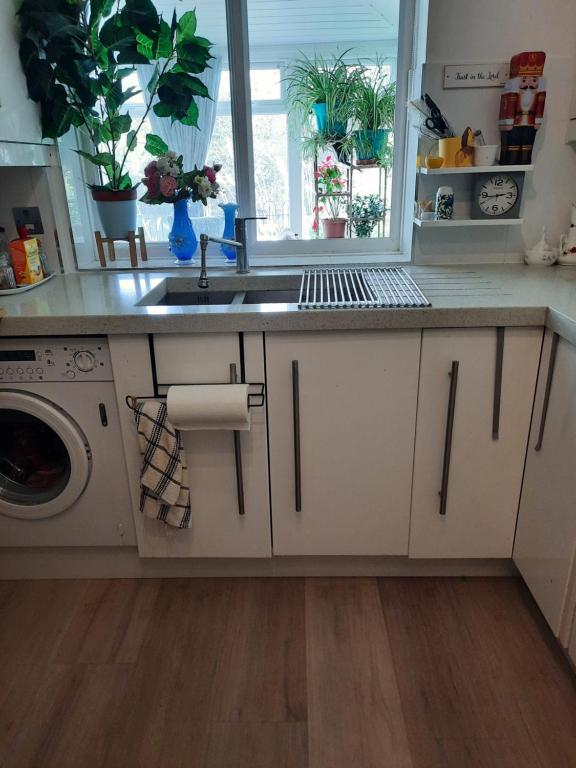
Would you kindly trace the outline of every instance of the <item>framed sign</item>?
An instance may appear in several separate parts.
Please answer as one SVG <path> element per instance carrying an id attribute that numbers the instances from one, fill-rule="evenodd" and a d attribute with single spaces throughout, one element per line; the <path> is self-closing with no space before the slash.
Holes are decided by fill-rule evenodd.
<path id="1" fill-rule="evenodd" d="M 444 65 L 444 89 L 457 88 L 473 88 L 502 87 L 505 83 L 509 76 L 509 63 L 500 62 L 485 64 Z"/>

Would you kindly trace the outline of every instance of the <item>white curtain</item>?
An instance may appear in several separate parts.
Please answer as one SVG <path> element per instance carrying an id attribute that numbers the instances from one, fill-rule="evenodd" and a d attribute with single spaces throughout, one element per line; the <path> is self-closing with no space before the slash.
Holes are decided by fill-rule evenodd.
<path id="1" fill-rule="evenodd" d="M 218 96 L 222 66 L 222 56 L 217 56 L 210 60 L 210 67 L 196 76 L 205 84 L 212 99 L 199 97 L 195 100 L 199 108 L 198 127 L 187 126 L 176 122 L 172 124 L 170 118 L 158 118 L 151 109 L 149 115 L 152 131 L 163 139 L 171 149 L 183 156 L 185 170 L 191 170 L 194 166 L 201 168 L 206 164 L 208 151 L 214 127 L 216 117 Z M 146 94 L 146 86 L 153 73 L 154 65 L 138 65 L 137 69 L 141 90 Z M 203 217 L 204 206 L 200 203 L 190 204 L 190 212 L 193 217 Z"/>

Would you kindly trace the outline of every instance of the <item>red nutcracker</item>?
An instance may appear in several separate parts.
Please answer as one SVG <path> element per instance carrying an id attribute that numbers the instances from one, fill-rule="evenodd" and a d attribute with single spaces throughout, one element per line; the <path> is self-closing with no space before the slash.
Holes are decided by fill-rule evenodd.
<path id="1" fill-rule="evenodd" d="M 546 94 L 543 73 L 546 54 L 542 52 L 524 52 L 514 56 L 510 63 L 510 77 L 501 96 L 499 122 L 501 134 L 501 148 L 500 163 L 504 165 L 527 164 L 531 162 L 532 153 L 536 132 L 542 123 L 543 118 Z"/>

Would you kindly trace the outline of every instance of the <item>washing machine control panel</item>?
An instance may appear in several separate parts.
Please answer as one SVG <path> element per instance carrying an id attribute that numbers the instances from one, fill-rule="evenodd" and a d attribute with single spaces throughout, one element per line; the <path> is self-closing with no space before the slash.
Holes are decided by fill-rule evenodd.
<path id="1" fill-rule="evenodd" d="M 69 338 L 38 338 L 0 339 L 0 383 L 36 382 L 47 381 L 111 381 L 113 377 L 109 351 L 106 339 L 97 337 Z"/>

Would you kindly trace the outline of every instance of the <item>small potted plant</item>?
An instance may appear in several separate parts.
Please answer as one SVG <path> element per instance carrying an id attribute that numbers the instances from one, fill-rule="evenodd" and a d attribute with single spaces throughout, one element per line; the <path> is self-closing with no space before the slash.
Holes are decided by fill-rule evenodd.
<path id="1" fill-rule="evenodd" d="M 303 54 L 290 65 L 285 80 L 287 84 L 287 102 L 290 115 L 303 126 L 308 125 L 308 116 L 312 112 L 315 117 L 317 131 L 328 140 L 342 140 L 347 134 L 349 121 L 352 116 L 352 98 L 359 75 L 359 67 L 349 67 L 344 60 L 350 51 L 346 51 L 339 55 L 326 58 L 319 55 L 310 58 Z"/>
<path id="2" fill-rule="evenodd" d="M 337 164 L 333 163 L 331 156 L 327 156 L 319 166 L 315 174 L 318 186 L 319 200 L 323 205 L 323 211 L 329 214 L 321 220 L 325 238 L 331 239 L 336 238 L 344 238 L 347 219 L 341 216 L 342 206 L 342 201 L 346 194 L 347 181 L 342 175 Z M 315 213 L 316 219 L 320 213 L 318 209 Z"/>
<path id="3" fill-rule="evenodd" d="M 201 202 L 206 206 L 209 198 L 216 199 L 220 189 L 217 179 L 217 174 L 221 169 L 221 165 L 205 166 L 201 169 L 196 168 L 184 172 L 183 157 L 170 149 L 159 136 L 149 135 L 147 139 L 147 150 L 158 157 L 147 165 L 142 182 L 146 188 L 146 192 L 141 198 L 142 202 L 155 205 L 166 203 L 174 205 L 173 223 L 169 236 L 170 249 L 180 263 L 189 262 L 193 257 L 198 245 L 198 241 L 188 213 L 188 201 Z"/>
<path id="4" fill-rule="evenodd" d="M 20 59 L 27 81 L 29 97 L 40 104 L 43 138 L 57 139 L 73 127 L 79 130 L 84 147 L 78 153 L 98 168 L 99 183 L 89 185 L 97 205 L 103 230 L 107 237 L 122 238 L 135 228 L 137 187 L 126 171 L 127 154 L 136 149 L 139 135 L 151 108 L 158 117 L 165 117 L 189 126 L 197 126 L 199 110 L 196 99 L 210 97 L 206 87 L 197 76 L 209 66 L 211 42 L 195 35 L 197 19 L 194 11 L 185 12 L 178 20 L 175 11 L 169 24 L 158 14 L 151 0 L 41 0 L 22 0 L 18 12 L 21 32 Z M 137 90 L 123 85 L 124 79 L 136 71 L 134 65 L 156 63 L 146 89 L 146 107 L 142 117 L 133 122 L 127 103 Z"/>
<path id="5" fill-rule="evenodd" d="M 385 148 L 388 143 L 390 133 L 394 126 L 396 90 L 396 84 L 389 82 L 387 70 L 381 65 L 377 65 L 376 70 L 365 69 L 358 79 L 353 98 L 353 112 L 355 120 L 359 128 L 355 133 L 355 141 L 357 156 L 358 165 L 369 165 L 377 163 Z"/>
<path id="6" fill-rule="evenodd" d="M 354 232 L 358 238 L 366 238 L 371 237 L 373 231 L 378 221 L 382 220 L 385 212 L 385 203 L 379 195 L 373 194 L 369 195 L 358 195 L 354 196 L 351 207 L 351 217 L 352 227 Z"/>

